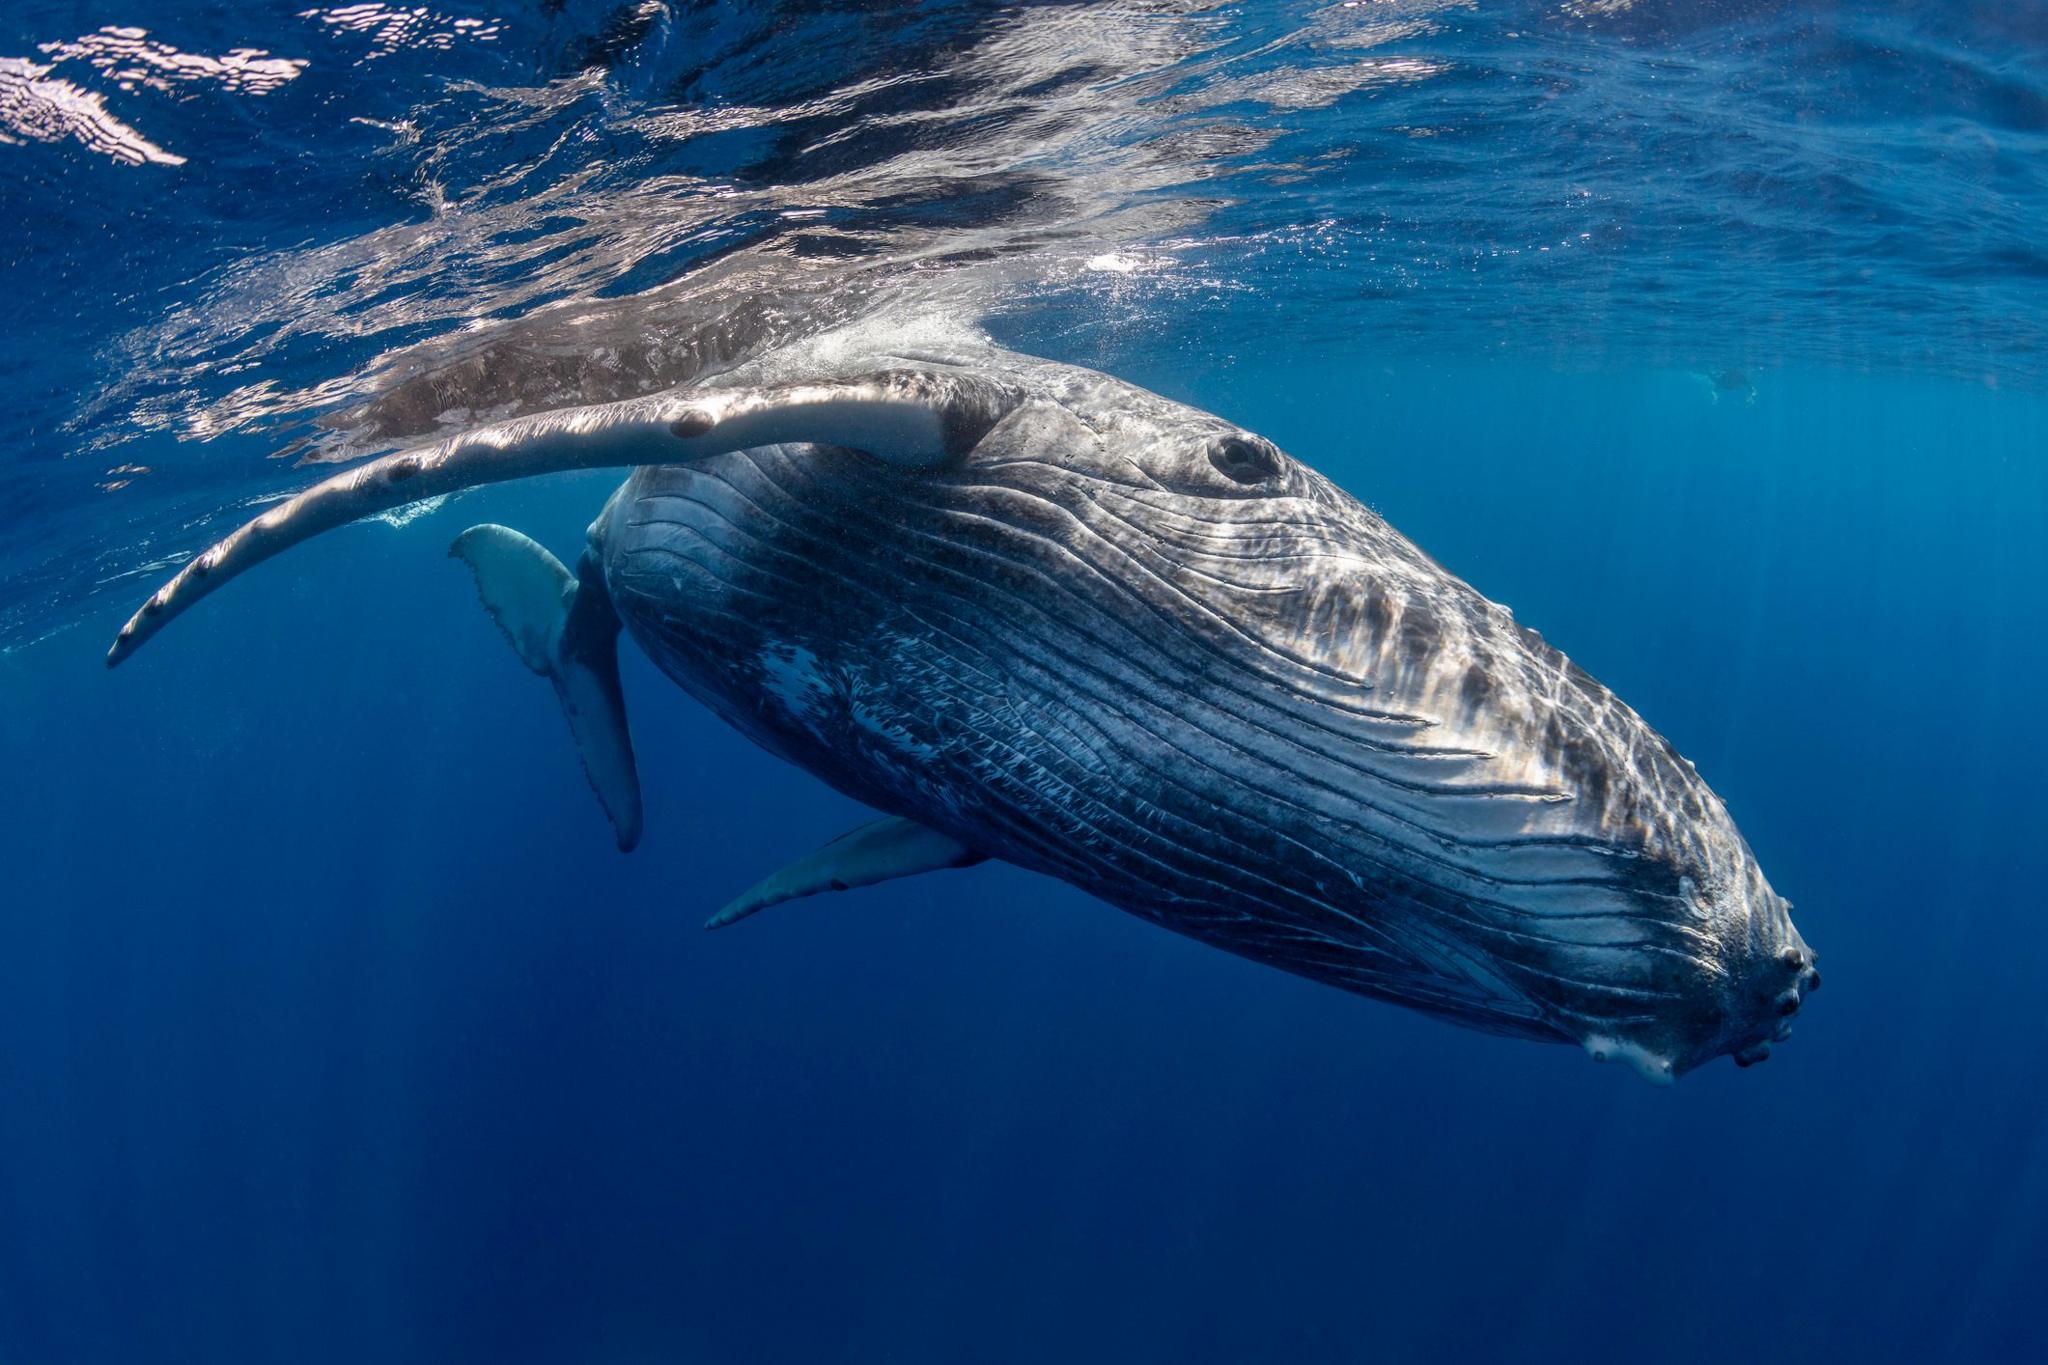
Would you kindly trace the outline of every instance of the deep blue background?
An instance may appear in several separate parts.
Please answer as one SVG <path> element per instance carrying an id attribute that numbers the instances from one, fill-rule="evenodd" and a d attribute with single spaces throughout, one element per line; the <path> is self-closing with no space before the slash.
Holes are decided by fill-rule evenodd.
<path id="1" fill-rule="evenodd" d="M 725 731 L 627 649 L 626 680 L 648 800 L 644 847 L 616 855 L 546 689 L 512 660 L 444 546 L 473 520 L 512 521 L 567 553 L 609 485 L 591 476 L 475 494 L 401 529 L 372 523 L 327 536 L 236 584 L 115 675 L 98 662 L 119 608 L 0 662 L 0 1361 L 1480 1361 L 2023 1360 L 2041 1351 L 2048 1157 L 2041 876 L 2047 404 L 1967 385 L 1813 372 L 1757 374 L 1753 404 L 1681 372 L 1583 372 L 1290 353 L 1274 333 L 1198 364 L 1164 350 L 1123 356 L 1124 374 L 1257 427 L 1328 472 L 1626 696 L 1716 784 L 1820 955 L 1827 985 L 1768 1066 L 1714 1065 L 1663 1091 L 1569 1050 L 1483 1038 L 1201 949 L 1046 881 L 995 865 L 782 907 L 717 936 L 696 927 L 727 895 L 863 814 Z"/>
<path id="2" fill-rule="evenodd" d="M 13 0 L 0 8 L 0 56 L 48 68 L 185 163 L 124 167 L 66 134 L 0 144 L 0 1365 L 190 1362 L 1439 1362 L 2027 1361 L 2048 1358 L 2048 894 L 2048 728 L 2048 293 L 2048 8 L 2037 3 L 1707 0 L 1368 5 L 1262 0 L 1178 16 L 1168 6 L 677 4 L 640 24 L 611 0 L 441 0 L 401 37 L 335 23 L 301 1 Z M 812 278 L 947 230 L 1012 273 L 979 298 L 1020 348 L 1100 366 L 1255 427 L 1335 477 L 1616 689 L 1701 765 L 1819 951 L 1827 985 L 1766 1067 L 1711 1066 L 1662 1091 L 1573 1051 L 1486 1038 L 1239 962 L 997 865 L 786 906 L 713 937 L 696 927 L 726 897 L 864 814 L 728 733 L 625 650 L 649 834 L 618 856 L 545 686 L 518 667 L 444 548 L 471 521 L 516 523 L 569 555 L 610 481 L 586 476 L 475 494 L 409 524 L 340 530 L 233 584 L 115 675 L 99 659 L 143 578 L 309 472 L 269 458 L 396 350 L 555 300 L 621 299 L 629 337 L 730 256 Z M 130 24 L 189 54 L 259 46 L 308 66 L 260 98 L 205 81 L 141 90 L 49 45 Z M 435 37 L 465 15 L 503 20 L 493 37 Z"/>

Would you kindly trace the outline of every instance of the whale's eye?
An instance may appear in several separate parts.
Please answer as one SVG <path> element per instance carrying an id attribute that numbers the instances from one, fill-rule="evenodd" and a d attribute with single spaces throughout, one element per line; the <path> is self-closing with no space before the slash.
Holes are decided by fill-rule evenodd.
<path id="1" fill-rule="evenodd" d="M 1238 483 L 1247 484 L 1258 483 L 1279 473 L 1281 468 L 1279 452 L 1270 443 L 1255 437 L 1233 435 L 1217 439 L 1210 445 L 1209 458 L 1217 470 Z"/>

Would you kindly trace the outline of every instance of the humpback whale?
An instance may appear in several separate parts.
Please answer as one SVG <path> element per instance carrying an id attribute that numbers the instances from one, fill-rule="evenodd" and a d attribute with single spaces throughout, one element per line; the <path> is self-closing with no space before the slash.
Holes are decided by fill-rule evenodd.
<path id="1" fill-rule="evenodd" d="M 1058 878 L 1141 918 L 1260 962 L 1495 1034 L 1574 1044 L 1661 1083 L 1724 1053 L 1745 1066 L 1765 1058 L 1820 981 L 1813 957 L 1720 800 L 1687 762 L 1621 700 L 1341 489 L 1252 431 L 1095 371 L 1009 352 L 982 336 L 851 327 L 770 351 L 683 386 L 615 401 L 523 414 L 359 464 L 274 506 L 191 561 L 123 626 L 107 658 L 115 666 L 205 594 L 294 543 L 370 514 L 497 481 L 603 466 L 631 471 L 594 520 L 573 568 L 510 527 L 473 526 L 452 547 L 522 662 L 552 684 L 622 850 L 641 837 L 640 790 L 615 651 L 622 630 L 672 680 L 763 747 L 876 810 L 880 817 L 771 875 L 711 917 L 715 928 L 792 898 L 995 859 Z"/>

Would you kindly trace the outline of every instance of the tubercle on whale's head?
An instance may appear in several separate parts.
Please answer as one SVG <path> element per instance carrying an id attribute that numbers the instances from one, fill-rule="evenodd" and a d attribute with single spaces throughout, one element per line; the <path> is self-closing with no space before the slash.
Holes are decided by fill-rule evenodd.
<path id="1" fill-rule="evenodd" d="M 1816 953 L 1804 940 L 1790 919 L 1791 904 L 1771 891 L 1756 874 L 1752 912 L 1730 960 L 1726 991 L 1726 1025 L 1702 1060 L 1727 1053 L 1743 1068 L 1769 1058 L 1772 1045 L 1790 1038 L 1795 1017 L 1821 982 Z"/>
<path id="2" fill-rule="evenodd" d="M 1774 1044 L 1790 1038 L 1795 1017 L 1821 982 L 1816 956 L 1790 920 L 1790 903 L 1772 891 L 1753 863 L 1747 863 L 1731 885 L 1692 888 L 1713 945 L 1694 978 L 1702 985 L 1682 1007 L 1663 1012 L 1655 1023 L 1627 1034 L 1590 1034 L 1581 1042 L 1597 1061 L 1621 1060 L 1653 1083 L 1665 1084 L 1725 1054 L 1745 1069 L 1769 1058 Z"/>

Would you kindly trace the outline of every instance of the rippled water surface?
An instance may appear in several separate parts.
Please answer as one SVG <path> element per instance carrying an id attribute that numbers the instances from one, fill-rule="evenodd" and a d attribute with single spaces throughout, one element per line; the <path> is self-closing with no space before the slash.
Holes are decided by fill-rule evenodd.
<path id="1" fill-rule="evenodd" d="M 2048 661 L 2048 6 L 1367 0 L 1327 4 L 374 4 L 12 3 L 0 8 L 0 999 L 0 1361 L 435 1360 L 2023 1360 L 2041 1354 L 2048 1192 L 2039 691 Z M 98 658 L 123 616 L 185 557 L 319 469 L 502 416 L 684 385 L 826 327 L 882 313 L 979 323 L 1016 349 L 1102 368 L 1262 431 L 1337 480 L 1617 689 L 1711 776 L 1828 965 L 1829 988 L 1769 1068 L 1713 1068 L 1655 1095 L 1557 1050 L 1475 1036 L 1222 957 L 1013 869 L 985 868 L 801 907 L 703 942 L 693 927 L 724 895 L 859 818 L 853 806 L 743 744 L 632 656 L 626 663 L 651 833 L 630 861 L 614 856 L 542 690 L 508 658 L 442 553 L 471 521 L 515 521 L 566 552 L 614 481 L 591 475 L 472 494 L 328 537 L 223 593 L 145 663 L 108 676 Z"/>
<path id="2" fill-rule="evenodd" d="M 907 295 L 1104 365 L 1159 348 L 1204 358 L 1284 345 L 1315 354 L 1496 356 L 1572 370 L 1641 366 L 1695 371 L 1741 395 L 1761 372 L 1811 364 L 2039 390 L 2043 375 L 2048 96 L 2042 13 L 2032 6 L 1502 5 L 1396 0 L 1325 5 L 676 6 L 546 3 L 498 11 L 364 5 L 118 13 L 91 6 L 12 4 L 0 24 L 6 221 L 4 362 L 13 383 L 4 627 L 13 638 L 42 632 L 104 582 L 196 544 L 214 514 L 294 481 L 271 457 L 339 459 L 492 413 L 666 387 L 719 362 L 719 332 L 794 334 Z"/>

